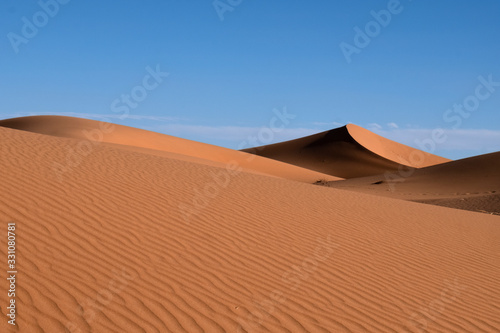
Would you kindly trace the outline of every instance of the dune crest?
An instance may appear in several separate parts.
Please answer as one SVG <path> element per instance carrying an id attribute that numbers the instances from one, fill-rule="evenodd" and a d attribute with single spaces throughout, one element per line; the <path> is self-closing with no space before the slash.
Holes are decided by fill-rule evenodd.
<path id="1" fill-rule="evenodd" d="M 356 125 L 349 124 L 342 127 L 301 138 L 279 143 L 242 150 L 243 151 L 274 159 L 338 177 L 345 178 L 353 178 L 379 174 L 389 171 L 396 171 L 401 167 L 415 167 L 420 168 L 445 162 L 449 160 L 390 140 Z"/>

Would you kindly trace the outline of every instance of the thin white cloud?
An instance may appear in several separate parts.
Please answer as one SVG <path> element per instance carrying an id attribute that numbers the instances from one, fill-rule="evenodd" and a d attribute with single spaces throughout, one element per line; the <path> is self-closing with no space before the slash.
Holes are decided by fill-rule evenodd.
<path id="1" fill-rule="evenodd" d="M 154 131 L 160 131 L 163 133 L 176 136 L 187 137 L 192 137 L 194 136 L 209 139 L 232 141 L 237 143 L 245 141 L 250 137 L 257 137 L 264 127 L 225 126 L 212 126 L 194 125 L 172 124 L 167 124 L 155 127 Z M 320 132 L 321 130 L 306 128 L 285 128 L 277 132 L 273 132 L 272 142 L 277 142 L 284 141 L 306 136 Z"/>
<path id="2" fill-rule="evenodd" d="M 383 127 L 380 125 L 376 123 L 371 123 L 367 125 L 367 129 L 374 131 L 377 130 L 381 130 Z"/>
<path id="3" fill-rule="evenodd" d="M 436 150 L 477 150 L 500 151 L 500 130 L 474 129 L 443 129 L 443 142 L 437 142 L 433 138 L 433 131 L 436 129 L 393 129 L 391 130 L 374 130 L 374 132 L 387 138 L 410 146 L 419 148 L 426 147 L 430 147 L 430 145 L 424 146 L 422 142 L 434 141 Z"/>
<path id="4" fill-rule="evenodd" d="M 347 124 L 343 124 L 338 122 L 313 122 L 312 125 L 316 126 L 327 127 L 331 127 L 331 129 L 343 126 Z"/>
<path id="5" fill-rule="evenodd" d="M 213 140 L 221 140 L 238 144 L 252 137 L 257 136 L 263 127 L 229 126 L 215 126 L 191 125 L 172 123 L 183 119 L 166 116 L 136 115 L 130 114 L 127 119 L 138 120 L 149 120 L 167 123 L 146 129 L 171 135 L 209 142 Z M 442 142 L 436 142 L 435 150 L 438 152 L 443 150 L 458 151 L 500 151 L 500 130 L 474 129 L 443 129 L 446 139 Z M 434 129 L 412 128 L 400 128 L 396 123 L 388 123 L 385 129 L 377 123 L 370 123 L 366 128 L 391 140 L 428 151 L 429 146 L 425 146 L 421 143 L 432 140 Z M 330 122 L 316 122 L 310 124 L 321 128 L 285 128 L 278 133 L 273 133 L 272 143 L 291 140 L 345 125 L 340 123 Z M 101 114 L 68 112 L 60 113 L 31 113 L 27 112 L 3 115 L 7 118 L 34 115 L 61 115 L 95 119 L 120 119 L 120 114 Z"/>
<path id="6" fill-rule="evenodd" d="M 177 117 L 162 116 L 158 116 L 140 115 L 135 115 L 131 114 L 124 118 L 125 119 L 144 120 L 164 121 L 177 121 L 182 119 Z"/>

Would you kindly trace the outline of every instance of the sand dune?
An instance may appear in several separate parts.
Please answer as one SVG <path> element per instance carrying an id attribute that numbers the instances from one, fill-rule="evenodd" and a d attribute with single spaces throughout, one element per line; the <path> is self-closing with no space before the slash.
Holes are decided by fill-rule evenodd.
<path id="1" fill-rule="evenodd" d="M 142 152 L 220 167 L 235 166 L 249 172 L 276 176 L 293 180 L 311 183 L 320 179 L 337 180 L 341 178 L 335 177 L 312 170 L 248 154 L 225 148 L 140 129 L 93 120 L 62 116 L 32 116 L 0 120 L 0 127 L 12 128 L 42 134 L 60 137 L 78 139 L 86 142 L 90 141 L 108 145 L 119 145 L 120 148 L 138 152 Z M 87 153 L 75 154 L 78 159 Z M 61 164 L 65 167 L 69 162 Z"/>
<path id="2" fill-rule="evenodd" d="M 499 332 L 500 274 L 500 217 L 318 186 L 244 171 L 233 173 L 221 167 L 156 154 L 157 150 L 134 151 L 117 145 L 99 145 L 59 181 L 54 173 L 54 163 L 67 163 L 68 146 L 77 151 L 81 137 L 60 137 L 0 127 L 0 217 L 5 235 L 5 221 L 16 221 L 18 233 L 18 332 L 434 332 Z M 7 294 L 3 288 L 0 294 L 1 314 L 5 318 Z M 0 255 L 6 259 L 6 236 L 0 238 Z M 0 332 L 15 331 L 4 320 L 0 320 Z M 214 175 L 226 174 L 228 182 L 214 182 Z M 186 144 L 185 156 L 198 150 Z"/>
<path id="3" fill-rule="evenodd" d="M 421 169 L 403 169 L 399 172 L 329 183 L 328 186 L 384 196 L 469 210 L 494 213 L 500 213 L 500 152 L 498 152 L 445 163 Z"/>
<path id="4" fill-rule="evenodd" d="M 449 160 L 387 139 L 353 124 L 349 125 L 340 128 L 289 141 L 243 150 L 243 151 L 274 159 L 342 178 L 353 178 L 379 174 L 389 171 L 397 171 L 400 166 L 408 166 L 420 168 L 445 162 Z"/>

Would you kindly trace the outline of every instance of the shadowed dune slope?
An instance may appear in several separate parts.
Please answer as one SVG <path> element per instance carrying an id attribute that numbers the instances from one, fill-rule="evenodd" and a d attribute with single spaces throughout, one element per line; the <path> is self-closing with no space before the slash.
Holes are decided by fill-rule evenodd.
<path id="1" fill-rule="evenodd" d="M 341 179 L 326 174 L 273 160 L 225 148 L 140 129 L 93 120 L 61 116 L 32 116 L 0 120 L 0 127 L 4 127 L 59 137 L 78 139 L 87 142 L 91 141 L 98 144 L 117 145 L 123 146 L 121 148 L 139 152 L 147 150 L 148 153 L 221 167 L 237 165 L 246 171 L 275 176 L 298 181 L 312 183 L 320 179 L 337 180 Z M 76 153 L 76 157 L 70 156 L 70 160 L 79 159 L 86 153 L 80 154 Z M 72 161 L 66 162 L 59 167 L 65 170 Z"/>
<path id="2" fill-rule="evenodd" d="M 343 127 L 293 140 L 244 150 L 243 151 L 274 159 L 343 178 L 353 178 L 379 174 L 389 171 L 396 171 L 401 166 L 424 167 L 445 162 L 449 160 L 387 139 L 356 125 L 350 124 Z"/>
<path id="3" fill-rule="evenodd" d="M 6 222 L 16 220 L 18 276 L 16 300 L 18 332 L 369 332 L 498 332 L 500 328 L 499 244 L 500 230 L 499 217 L 340 190 L 244 172 L 233 175 L 224 187 L 215 185 L 211 176 L 222 168 L 99 144 L 61 183 L 53 174 L 52 163 L 65 163 L 68 145 L 76 150 L 80 140 L 57 137 L 0 127 L 0 218 L 1 223 L 0 257 L 7 258 Z M 0 292 L 0 332 L 13 332 L 6 320 L 7 292 Z"/>
<path id="4" fill-rule="evenodd" d="M 496 213 L 500 213 L 500 152 L 497 152 L 449 162 L 420 169 L 405 169 L 400 172 L 386 175 L 379 175 L 328 183 L 328 186 L 402 199 L 422 202 L 469 210 Z"/>

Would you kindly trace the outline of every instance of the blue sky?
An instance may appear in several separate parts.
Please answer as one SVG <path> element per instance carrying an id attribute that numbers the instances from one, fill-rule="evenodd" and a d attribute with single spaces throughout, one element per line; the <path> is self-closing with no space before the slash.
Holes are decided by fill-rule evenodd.
<path id="1" fill-rule="evenodd" d="M 272 137 L 274 142 L 290 139 L 352 123 L 365 127 L 392 139 L 417 147 L 416 140 L 432 139 L 432 131 L 438 127 L 444 129 L 448 139 L 438 143 L 432 152 L 454 159 L 500 150 L 500 2 L 496 0 L 468 1 L 395 0 L 383 1 L 322 0 L 313 2 L 285 0 L 272 1 L 226 0 L 217 1 L 153 0 L 116 2 L 64 0 L 23 1 L 5 0 L 0 3 L 0 65 L 1 83 L 0 119 L 35 114 L 60 114 L 105 120 L 236 149 L 249 136 L 256 135 L 274 116 L 273 110 L 285 110 L 296 117 L 283 130 Z M 453 105 L 465 103 L 471 111 L 455 109 Z M 119 112 L 128 107 L 128 118 Z M 159 71 L 156 81 L 150 74 Z"/>

